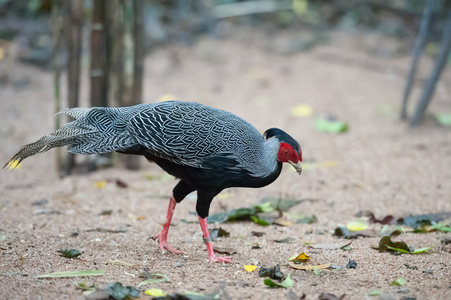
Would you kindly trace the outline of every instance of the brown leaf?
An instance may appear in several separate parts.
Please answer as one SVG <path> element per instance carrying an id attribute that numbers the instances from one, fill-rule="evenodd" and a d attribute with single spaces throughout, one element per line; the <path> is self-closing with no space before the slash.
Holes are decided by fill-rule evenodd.
<path id="1" fill-rule="evenodd" d="M 230 247 L 223 247 L 213 246 L 213 250 L 218 253 L 229 255 L 235 254 L 236 252 L 237 251 Z"/>
<path id="2" fill-rule="evenodd" d="M 388 215 L 381 219 L 377 219 L 373 213 L 371 212 L 367 212 L 366 215 L 367 216 L 369 217 L 369 222 L 372 223 L 378 223 L 386 225 L 393 225 L 397 223 L 397 219 L 392 215 Z"/>
<path id="3" fill-rule="evenodd" d="M 122 188 L 127 188 L 129 187 L 127 183 L 119 179 L 114 179 L 115 183 L 116 183 L 117 187 Z"/>
<path id="4" fill-rule="evenodd" d="M 388 248 L 387 246 L 389 246 L 393 248 L 403 249 L 404 250 L 410 252 L 411 250 L 407 245 L 406 243 L 402 241 L 400 242 L 392 242 L 389 236 L 385 236 L 383 237 L 382 237 L 379 243 L 379 251 L 382 252 L 393 252 L 394 250 Z"/>

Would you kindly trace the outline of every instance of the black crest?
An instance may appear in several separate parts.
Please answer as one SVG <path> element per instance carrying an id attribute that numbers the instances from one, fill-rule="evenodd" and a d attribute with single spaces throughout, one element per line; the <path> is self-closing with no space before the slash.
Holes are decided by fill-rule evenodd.
<path id="1" fill-rule="evenodd" d="M 283 142 L 289 144 L 298 154 L 301 151 L 299 143 L 292 137 L 288 134 L 282 130 L 277 128 L 271 128 L 267 130 L 266 130 L 263 135 L 266 140 L 276 137 L 280 142 Z"/>

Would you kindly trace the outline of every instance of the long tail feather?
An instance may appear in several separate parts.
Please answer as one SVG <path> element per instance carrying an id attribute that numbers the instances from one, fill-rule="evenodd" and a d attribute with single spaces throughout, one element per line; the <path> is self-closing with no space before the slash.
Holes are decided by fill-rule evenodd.
<path id="1" fill-rule="evenodd" d="M 33 143 L 28 144 L 22 147 L 3 167 L 3 169 L 7 167 L 14 168 L 21 162 L 26 158 L 32 156 L 36 154 L 45 152 L 55 147 L 59 147 L 72 144 L 78 140 L 82 139 L 82 138 L 87 135 L 93 134 L 97 131 L 91 130 L 84 130 L 81 128 L 71 128 L 74 126 L 67 126 L 74 122 L 72 122 L 65 125 L 65 126 L 51 134 L 45 136 Z"/>
<path id="2" fill-rule="evenodd" d="M 9 167 L 13 169 L 22 161 L 26 158 L 36 154 L 45 152 L 55 147 L 69 146 L 68 152 L 80 154 L 87 154 L 102 153 L 125 149 L 134 145 L 137 142 L 126 132 L 126 125 L 130 116 L 132 111 L 126 108 L 117 109 L 115 108 L 73 108 L 60 111 L 75 118 L 76 120 L 66 124 L 56 131 L 48 135 L 44 136 L 36 142 L 26 145 L 5 164 L 3 168 Z"/>

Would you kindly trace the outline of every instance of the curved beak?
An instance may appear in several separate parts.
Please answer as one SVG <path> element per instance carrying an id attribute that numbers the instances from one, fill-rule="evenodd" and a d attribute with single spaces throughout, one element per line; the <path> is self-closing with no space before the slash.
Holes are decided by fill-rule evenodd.
<path id="1" fill-rule="evenodd" d="M 295 163 L 291 161 L 288 162 L 295 168 L 295 169 L 300 176 L 302 172 L 302 167 L 300 163 L 300 161 L 299 161 L 296 163 Z"/>

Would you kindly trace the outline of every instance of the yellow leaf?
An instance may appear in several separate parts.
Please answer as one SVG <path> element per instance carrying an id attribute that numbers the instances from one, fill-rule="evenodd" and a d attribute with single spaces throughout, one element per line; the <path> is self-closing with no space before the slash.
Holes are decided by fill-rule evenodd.
<path id="1" fill-rule="evenodd" d="M 171 100 L 176 100 L 177 97 L 175 95 L 168 93 L 169 94 L 165 94 L 161 95 L 158 99 L 158 102 L 170 101 Z"/>
<path id="2" fill-rule="evenodd" d="M 290 261 L 289 264 L 290 267 L 301 270 L 313 270 L 314 268 L 321 269 L 325 269 L 330 267 L 331 265 L 331 263 L 324 264 L 320 265 L 313 266 L 309 265 L 305 265 L 295 264 L 295 263 Z"/>
<path id="3" fill-rule="evenodd" d="M 290 261 L 292 261 L 296 263 L 296 262 L 300 263 L 298 262 L 305 262 L 309 260 L 310 260 L 310 256 L 309 256 L 303 252 L 301 254 L 292 256 L 289 260 Z"/>
<path id="4" fill-rule="evenodd" d="M 351 231 L 357 231 L 366 230 L 368 228 L 368 224 L 367 224 L 363 222 L 349 222 L 347 225 L 347 229 Z"/>
<path id="5" fill-rule="evenodd" d="M 258 266 L 252 265 L 244 265 L 244 269 L 248 272 L 249 272 L 249 273 L 254 271 L 257 267 Z"/>
<path id="6" fill-rule="evenodd" d="M 20 169 L 21 168 L 20 161 L 18 160 L 12 160 L 14 161 L 10 161 L 8 164 L 8 169 L 12 170 L 16 169 Z"/>
<path id="7" fill-rule="evenodd" d="M 105 187 L 105 186 L 107 182 L 103 180 L 104 181 L 98 181 L 95 183 L 95 187 L 100 189 L 101 188 Z"/>
<path id="8" fill-rule="evenodd" d="M 164 292 L 163 290 L 155 288 L 151 289 L 149 289 L 145 291 L 145 294 L 149 295 L 153 297 L 162 297 L 167 295 L 167 292 Z"/>
<path id="9" fill-rule="evenodd" d="M 305 104 L 301 104 L 292 108 L 291 112 L 293 116 L 298 117 L 306 117 L 311 116 L 313 111 L 311 107 L 311 106 Z"/>
<path id="10" fill-rule="evenodd" d="M 5 57 L 5 53 L 4 48 L 0 47 L 0 60 L 1 60 Z"/>

